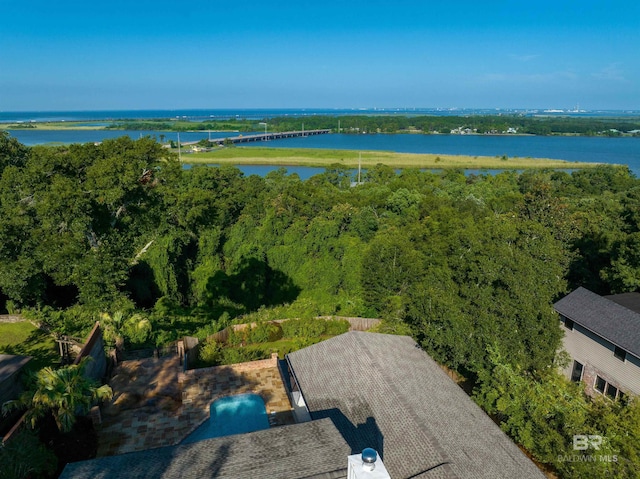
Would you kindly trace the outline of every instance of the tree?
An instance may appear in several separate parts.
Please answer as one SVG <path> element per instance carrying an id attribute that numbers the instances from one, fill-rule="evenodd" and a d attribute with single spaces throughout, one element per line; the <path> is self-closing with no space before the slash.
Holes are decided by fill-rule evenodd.
<path id="1" fill-rule="evenodd" d="M 325 169 L 325 172 L 321 176 L 324 180 L 333 185 L 341 189 L 349 188 L 351 181 L 352 169 L 343 165 L 338 163 L 335 163 L 329 166 L 331 167 Z"/>
<path id="2" fill-rule="evenodd" d="M 635 232 L 625 236 L 621 240 L 615 241 L 611 248 L 611 265 L 601 271 L 601 277 L 608 282 L 610 288 L 613 293 L 620 293 L 637 291 L 640 286 L 640 232 Z"/>
<path id="3" fill-rule="evenodd" d="M 48 449 L 38 438 L 36 433 L 23 428 L 13 437 L 6 443 L 0 446 L 0 479 L 34 479 L 44 477 L 48 477 L 55 472 L 57 464 L 57 459 L 54 453 Z"/>
<path id="4" fill-rule="evenodd" d="M 10 138 L 8 132 L 4 131 L 0 131 L 0 175 L 7 166 L 22 166 L 27 160 L 29 152 L 28 148 L 20 143 L 14 138 Z"/>
<path id="5" fill-rule="evenodd" d="M 87 413 L 94 402 L 112 398 L 112 389 L 107 385 L 98 387 L 95 382 L 85 377 L 84 372 L 88 358 L 84 358 L 78 365 L 71 365 L 56 370 L 50 367 L 43 368 L 34 375 L 31 386 L 18 399 L 4 403 L 2 407 L 3 413 L 18 409 L 27 408 L 26 419 L 34 429 L 39 419 L 49 413 L 53 415 L 59 430 L 64 433 L 71 431 L 76 421 L 77 415 Z"/>
<path id="6" fill-rule="evenodd" d="M 100 325 L 102 329 L 105 342 L 116 349 L 119 353 L 124 347 L 124 321 L 125 313 L 120 310 L 113 314 L 105 313 L 100 313 Z"/>
<path id="7" fill-rule="evenodd" d="M 423 262 L 423 258 L 413 247 L 409 239 L 398 230 L 390 229 L 379 233 L 372 239 L 364 253 L 362 268 L 362 281 L 364 298 L 368 305 L 384 317 L 397 318 L 404 318 L 404 309 L 407 302 L 407 293 L 411 285 L 419 279 Z"/>
<path id="8" fill-rule="evenodd" d="M 10 150 L 12 160 L 2 172 L 0 179 L 0 287 L 7 296 L 20 305 L 32 306 L 46 304 L 58 297 L 60 288 L 67 288 L 72 302 L 77 299 L 97 310 L 103 309 L 121 297 L 132 260 L 137 249 L 150 241 L 146 235 L 161 225 L 166 209 L 162 202 L 167 184 L 174 184 L 180 175 L 180 166 L 173 156 L 149 137 L 134 141 L 128 138 L 108 140 L 99 145 L 89 144 L 58 147 L 36 147 L 29 149 L 25 160 L 15 159 L 14 146 L 3 148 L 4 135 L 0 142 L 0 162 L 6 150 Z"/>
<path id="9" fill-rule="evenodd" d="M 581 384 L 569 382 L 554 367 L 541 372 L 536 377 L 517 367 L 513 367 L 497 348 L 492 346 L 489 350 L 489 361 L 492 365 L 480 374 L 474 398 L 487 412 L 500 421 L 501 428 L 538 460 L 553 466 L 563 478 L 640 478 L 637 466 L 640 455 L 640 404 L 635 398 L 628 401 L 611 401 L 605 398 L 591 399 L 584 394 Z M 596 435 L 602 437 L 600 449 L 594 452 L 598 457 L 616 458 L 616 460 L 597 460 L 577 461 L 571 459 L 582 454 L 573 448 L 574 435 Z"/>

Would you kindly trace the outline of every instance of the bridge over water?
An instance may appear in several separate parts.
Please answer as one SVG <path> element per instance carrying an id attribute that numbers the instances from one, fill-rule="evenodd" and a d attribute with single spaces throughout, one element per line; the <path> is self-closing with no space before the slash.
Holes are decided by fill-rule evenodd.
<path id="1" fill-rule="evenodd" d="M 209 139 L 208 141 L 212 144 L 219 146 L 230 143 L 236 144 L 253 142 L 274 140 L 288 138 L 312 136 L 331 133 L 331 129 L 318 129 L 316 130 L 288 131 L 284 132 L 264 133 L 249 135 L 240 135 L 233 137 Z M 193 145 L 199 143 L 196 141 L 191 142 L 183 142 L 182 145 Z"/>

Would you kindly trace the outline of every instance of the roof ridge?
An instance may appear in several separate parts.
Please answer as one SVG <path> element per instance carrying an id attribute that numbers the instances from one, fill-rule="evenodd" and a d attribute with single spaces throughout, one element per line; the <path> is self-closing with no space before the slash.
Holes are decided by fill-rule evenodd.
<path id="1" fill-rule="evenodd" d="M 556 311 L 592 333 L 621 348 L 633 355 L 640 358 L 640 314 L 625 306 L 580 286 L 575 290 L 559 300 L 553 305 Z"/>
<path id="2" fill-rule="evenodd" d="M 388 387 L 401 406 L 402 410 L 409 416 L 418 429 L 426 436 L 435 451 L 441 457 L 441 462 L 433 466 L 429 469 L 434 468 L 451 463 L 452 459 L 445 451 L 437 437 L 429 427 L 420 418 L 411 402 L 401 389 Z M 426 359 L 430 359 L 421 347 L 417 344 L 413 338 L 405 335 L 393 335 L 387 334 L 382 336 L 386 336 L 390 338 L 401 338 L 406 342 L 411 342 L 415 348 L 419 349 Z M 378 364 L 380 358 L 374 356 L 369 349 L 367 344 L 364 340 L 364 334 L 355 336 L 366 352 L 368 356 L 374 363 Z M 395 382 L 394 378 L 386 368 L 377 368 L 377 372 L 382 378 L 385 384 L 389 385 Z M 367 333 L 372 335 L 378 333 Z M 451 470 L 452 477 L 455 476 Z"/>

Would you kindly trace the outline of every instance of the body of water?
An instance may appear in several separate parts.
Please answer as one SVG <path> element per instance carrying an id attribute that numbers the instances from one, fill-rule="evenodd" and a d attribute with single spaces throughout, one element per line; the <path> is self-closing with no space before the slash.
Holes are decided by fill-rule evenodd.
<path id="1" fill-rule="evenodd" d="M 159 140 L 169 141 L 170 140 L 177 141 L 178 133 L 170 131 L 160 131 L 152 130 L 136 131 L 110 130 L 48 130 L 26 129 L 18 129 L 14 130 L 8 130 L 9 134 L 25 145 L 30 146 L 45 144 L 54 144 L 59 143 L 63 144 L 97 142 L 107 139 L 117 138 L 125 135 L 135 139 L 146 136 L 150 136 Z M 208 138 L 224 138 L 232 136 L 236 136 L 240 133 L 228 132 L 212 132 L 202 131 L 200 132 L 180 132 L 180 138 L 181 142 L 186 142 L 197 141 Z M 252 133 L 242 133 L 246 135 Z"/>
<path id="2" fill-rule="evenodd" d="M 640 138 L 632 137 L 615 138 L 601 137 L 539 136 L 478 135 L 377 134 L 367 135 L 329 134 L 252 143 L 244 145 L 250 147 L 317 148 L 353 150 L 355 156 L 357 151 L 373 150 L 409 153 L 423 153 L 479 156 L 548 158 L 574 161 L 625 164 L 640 177 Z M 9 130 L 11 135 L 26 145 L 57 143 L 78 143 L 95 142 L 126 135 L 134 139 L 148 135 L 158 139 L 177 140 L 177 132 L 155 131 L 82 130 L 19 130 Z M 180 132 L 181 141 L 196 141 L 207 138 L 223 138 L 237 135 L 236 132 Z"/>
<path id="3" fill-rule="evenodd" d="M 299 138 L 295 138 L 250 144 L 250 146 L 260 146 L 302 148 L 319 148 L 342 149 L 358 151 L 372 150 L 408 153 L 425 153 L 459 155 L 500 157 L 504 155 L 511 157 L 551 158 L 571 161 L 628 164 L 632 170 L 640 172 L 640 138 L 631 137 L 617 138 L 593 137 L 543 136 L 475 135 L 431 135 L 397 134 L 358 135 L 332 134 Z"/>
<path id="4" fill-rule="evenodd" d="M 558 110 L 530 109 L 476 109 L 454 108 L 349 108 L 345 109 L 319 108 L 298 108 L 296 109 L 190 109 L 168 110 L 115 110 L 93 111 L 48 111 L 0 112 L 0 123 L 67 121 L 109 121 L 125 119 L 177 119 L 193 121 L 201 121 L 209 119 L 230 119 L 234 118 L 252 120 L 286 116 L 299 117 L 311 116 L 382 115 L 419 116 L 419 115 L 448 116 L 516 114 L 530 116 L 569 116 L 592 117 L 640 117 L 640 110 Z"/>
<path id="5" fill-rule="evenodd" d="M 176 119 L 194 121 L 237 119 L 257 120 L 276 117 L 335 116 L 356 115 L 395 114 L 404 116 L 415 115 L 454 115 L 477 114 L 497 114 L 499 110 L 422 109 L 393 108 L 389 109 L 316 109 L 192 109 L 170 110 L 117 110 L 95 111 L 60 111 L 0 112 L 0 123 L 68 121 L 109 121 L 127 119 L 147 120 L 152 119 Z M 509 113 L 517 113 L 513 109 Z"/>

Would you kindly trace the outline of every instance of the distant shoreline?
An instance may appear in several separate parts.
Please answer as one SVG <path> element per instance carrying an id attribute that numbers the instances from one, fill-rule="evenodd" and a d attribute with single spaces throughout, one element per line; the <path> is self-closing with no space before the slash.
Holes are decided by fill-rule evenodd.
<path id="1" fill-rule="evenodd" d="M 358 115 L 312 115 L 308 116 L 293 114 L 289 116 L 276 116 L 259 119 L 254 117 L 220 118 L 187 117 L 155 118 L 72 120 L 45 118 L 34 120 L 3 121 L 0 125 L 0 130 L 38 130 L 43 131 L 72 130 L 187 132 L 270 132 L 327 129 L 335 133 L 352 134 L 464 135 L 523 136 L 576 136 L 599 137 L 640 137 L 640 116 L 607 117 L 603 116 L 543 116 L 510 114 L 442 115 L 403 116 L 394 114 Z"/>
<path id="2" fill-rule="evenodd" d="M 594 137 L 600 137 L 607 138 L 607 135 L 588 135 L 577 133 L 552 133 L 544 135 L 538 135 L 530 133 L 503 133 L 499 132 L 483 133 L 472 132 L 463 134 L 457 133 L 445 133 L 414 131 L 406 131 L 400 130 L 392 132 L 380 132 L 364 133 L 340 132 L 344 134 L 360 135 L 367 134 L 392 135 L 441 135 L 464 136 L 485 136 L 508 137 L 528 137 L 545 136 L 550 137 L 557 136 Z M 13 130 L 28 131 L 32 130 L 45 131 L 137 131 L 126 128 L 108 128 L 104 126 L 95 126 L 87 125 L 77 126 L 67 122 L 48 122 L 44 123 L 31 124 L 35 126 L 24 126 L 13 124 L 0 124 L 0 131 Z M 212 129 L 208 130 L 188 129 L 182 130 L 158 129 L 159 132 L 174 133 L 204 133 L 208 132 L 213 133 L 241 133 L 239 129 L 219 130 Z M 619 135 L 610 137 L 623 137 L 632 138 L 640 136 L 623 133 Z"/>

